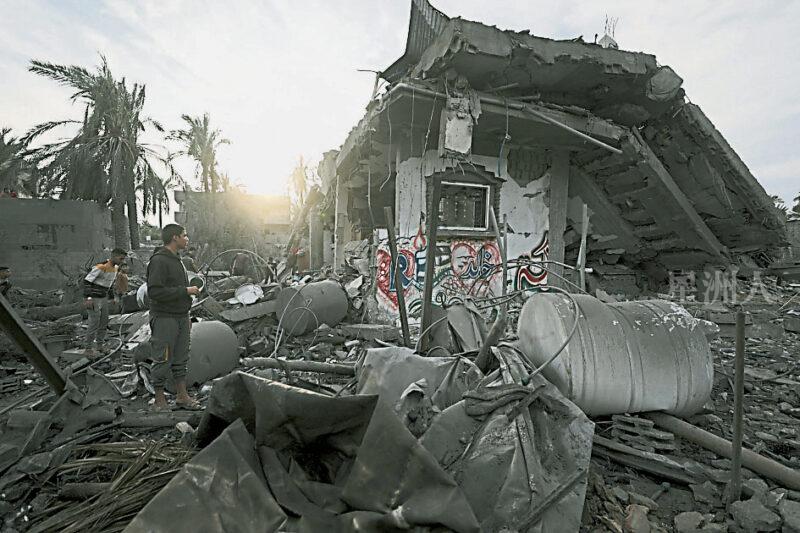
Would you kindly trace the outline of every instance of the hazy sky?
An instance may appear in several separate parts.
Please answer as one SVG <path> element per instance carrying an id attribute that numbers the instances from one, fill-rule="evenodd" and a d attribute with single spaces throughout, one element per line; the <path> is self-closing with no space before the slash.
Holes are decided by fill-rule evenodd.
<path id="1" fill-rule="evenodd" d="M 373 86 L 373 75 L 356 69 L 383 69 L 404 52 L 410 0 L 265 0 L 259 1 L 141 0 L 0 0 L 0 127 L 13 127 L 18 134 L 45 120 L 82 116 L 80 106 L 69 105 L 68 90 L 26 71 L 30 58 L 88 66 L 97 65 L 99 52 L 108 57 L 113 73 L 147 85 L 146 112 L 170 129 L 180 126 L 180 115 L 210 113 L 213 121 L 233 143 L 220 149 L 220 167 L 255 193 L 281 194 L 285 189 L 285 180 L 300 155 L 315 162 L 325 150 L 338 147 L 364 111 Z M 434 5 L 447 14 L 553 38 L 571 38 L 582 34 L 587 41 L 602 30 L 606 14 L 620 19 L 615 33 L 621 48 L 652 53 L 682 76 L 689 99 L 700 105 L 768 191 L 789 201 L 800 192 L 800 59 L 800 1 L 679 1 L 609 0 L 605 2 L 468 0 L 434 0 Z"/>

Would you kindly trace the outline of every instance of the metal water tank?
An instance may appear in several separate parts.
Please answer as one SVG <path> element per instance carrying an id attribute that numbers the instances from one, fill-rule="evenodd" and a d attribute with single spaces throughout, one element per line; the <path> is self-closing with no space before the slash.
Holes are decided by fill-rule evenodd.
<path id="1" fill-rule="evenodd" d="M 349 302 L 346 292 L 338 282 L 331 280 L 326 280 L 317 282 L 294 286 L 286 287 L 277 296 L 277 314 L 281 325 L 288 335 L 300 335 L 312 331 L 323 324 L 333 327 L 339 324 L 346 316 L 349 306 Z"/>
<path id="2" fill-rule="evenodd" d="M 190 350 L 187 368 L 187 383 L 191 385 L 204 383 L 209 380 L 229 373 L 239 364 L 238 340 L 234 331 L 226 324 L 219 321 L 204 321 L 192 324 L 190 336 Z"/>
<path id="3" fill-rule="evenodd" d="M 606 304 L 588 295 L 573 295 L 582 312 L 574 335 L 557 359 L 544 371 L 544 375 L 589 415 L 602 415 L 660 410 L 679 415 L 689 415 L 697 412 L 709 399 L 713 381 L 713 363 L 709 345 L 700 322 L 677 304 L 660 300 L 634 301 Z M 518 322 L 519 348 L 536 368 L 545 362 L 566 339 L 574 323 L 572 307 L 567 296 L 557 293 L 539 293 L 530 298 L 523 307 Z"/>

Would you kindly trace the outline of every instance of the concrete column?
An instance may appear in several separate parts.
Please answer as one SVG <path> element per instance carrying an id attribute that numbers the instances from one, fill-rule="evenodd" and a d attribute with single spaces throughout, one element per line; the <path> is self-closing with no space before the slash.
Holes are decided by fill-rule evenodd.
<path id="1" fill-rule="evenodd" d="M 317 270 L 321 269 L 324 263 L 323 256 L 324 243 L 323 228 L 320 209 L 316 207 L 310 210 L 308 221 L 309 229 L 309 266 L 311 270 Z"/>
<path id="2" fill-rule="evenodd" d="M 334 252 L 335 268 L 341 268 L 344 264 L 344 245 L 352 239 L 351 226 L 348 210 L 349 198 L 350 190 L 337 175 L 336 196 L 334 242 Z"/>
<path id="3" fill-rule="evenodd" d="M 553 161 L 550 173 L 549 206 L 549 228 L 548 232 L 549 246 L 549 260 L 563 262 L 565 245 L 564 240 L 564 235 L 566 228 L 566 222 L 569 179 L 569 153 L 565 150 L 558 150 L 553 155 Z M 548 276 L 548 285 L 564 288 L 569 288 L 558 276 L 564 276 L 563 267 L 553 264 L 547 265 L 551 272 Z"/>
<path id="4" fill-rule="evenodd" d="M 334 241 L 334 237 L 333 232 L 328 229 L 323 229 L 323 264 L 327 266 L 332 266 L 334 262 L 333 247 Z"/>

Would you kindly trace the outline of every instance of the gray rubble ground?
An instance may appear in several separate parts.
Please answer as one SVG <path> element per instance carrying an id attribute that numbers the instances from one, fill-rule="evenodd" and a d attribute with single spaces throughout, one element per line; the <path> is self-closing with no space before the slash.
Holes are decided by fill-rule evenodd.
<path id="1" fill-rule="evenodd" d="M 784 489 L 745 470 L 743 501 L 727 510 L 724 501 L 730 461 L 676 437 L 676 450 L 663 454 L 686 464 L 698 481 L 690 486 L 672 482 L 666 489 L 659 478 L 593 455 L 581 531 L 797 531 L 800 518 L 800 492 Z M 747 336 L 744 446 L 790 467 L 800 468 L 800 423 L 800 334 L 783 329 L 787 309 L 777 311 L 799 289 L 776 286 L 768 279 L 766 292 L 742 305 L 753 317 Z M 275 355 L 288 360 L 300 359 L 328 363 L 353 363 L 360 348 L 380 346 L 383 342 L 397 342 L 398 334 L 389 327 L 363 324 L 364 309 L 351 309 L 343 324 L 335 327 L 324 327 L 306 335 L 288 338 L 278 336 L 276 315 L 259 311 L 232 313 L 236 320 L 228 323 L 236 333 L 243 358 Z M 107 482 L 120 472 L 109 469 L 85 479 L 76 474 L 56 475 L 50 449 L 46 466 L 33 466 L 28 458 L 24 472 L 8 479 L 10 469 L 0 473 L 0 514 L 4 531 L 22 531 L 43 518 L 60 499 L 66 484 L 80 482 Z M 12 440 L 30 429 L 35 420 L 24 413 L 44 410 L 55 402 L 40 377 L 2 335 L 0 349 L 4 351 L 0 371 L 0 411 L 33 392 L 37 394 L 0 416 L 3 444 L 0 448 L 0 466 L 10 458 L 3 456 Z M 731 337 L 723 336 L 712 341 L 716 380 L 708 408 L 688 421 L 730 440 L 733 408 L 732 380 L 734 345 Z M 99 431 L 87 430 L 76 439 L 85 447 L 104 443 L 163 442 L 172 450 L 186 450 L 185 460 L 192 456 L 191 427 L 184 422 L 163 427 L 141 428 L 102 427 Z M 350 384 L 348 376 L 279 370 L 243 369 L 269 378 L 315 390 L 337 392 Z M 76 343 L 83 330 L 78 316 L 73 315 L 51 322 L 27 321 L 40 338 L 67 337 L 65 349 Z M 130 353 L 124 350 L 94 368 L 122 389 L 133 367 Z M 138 381 L 118 405 L 127 412 L 147 414 L 150 397 L 144 382 Z M 224 303 L 233 287 L 214 296 L 221 306 L 199 305 L 192 313 L 203 319 L 219 318 L 219 310 L 243 309 Z M 611 418 L 595 420 L 597 434 L 613 439 Z M 696 316 L 708 316 L 708 307 L 700 303 L 680 302 Z M 72 449 L 67 460 L 76 460 L 100 452 Z M 60 303 L 51 296 L 27 295 L 36 303 Z M 716 308 L 716 316 L 722 324 L 734 307 Z M 369 293 L 368 283 L 363 283 L 353 298 L 363 301 Z M 196 391 L 201 402 L 205 402 L 211 387 L 207 384 Z M 275 297 L 275 291 L 265 290 L 261 308 Z M 741 285 L 741 299 L 752 295 L 751 286 Z M 345 285 L 356 277 L 352 276 L 339 280 Z M 108 344 L 116 346 L 114 331 Z"/>

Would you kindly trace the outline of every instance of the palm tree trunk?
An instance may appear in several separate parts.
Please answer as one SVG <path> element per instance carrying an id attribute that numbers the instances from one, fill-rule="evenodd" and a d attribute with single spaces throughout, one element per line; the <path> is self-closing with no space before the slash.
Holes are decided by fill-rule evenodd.
<path id="1" fill-rule="evenodd" d="M 201 164 L 202 172 L 202 179 L 203 189 L 205 193 L 209 192 L 209 174 L 207 166 L 205 164 Z"/>
<path id="2" fill-rule="evenodd" d="M 122 195 L 117 194 L 112 197 L 111 213 L 112 225 L 114 240 L 114 247 L 125 248 L 129 241 L 127 227 L 124 213 L 125 203 Z"/>
<path id="3" fill-rule="evenodd" d="M 163 228 L 162 214 L 162 208 L 159 204 L 158 213 L 159 227 L 162 228 Z"/>
<path id="4" fill-rule="evenodd" d="M 125 197 L 123 189 L 119 182 L 120 174 L 120 163 L 116 157 L 111 164 L 112 184 L 111 215 L 114 240 L 114 247 L 125 248 L 128 242 L 128 234 L 125 221 L 124 208 L 125 210 Z"/>
<path id="5" fill-rule="evenodd" d="M 139 233 L 138 214 L 136 206 L 136 200 L 135 193 L 132 192 L 126 197 L 129 230 L 130 236 L 130 245 L 132 250 L 137 250 L 140 248 Z"/>

